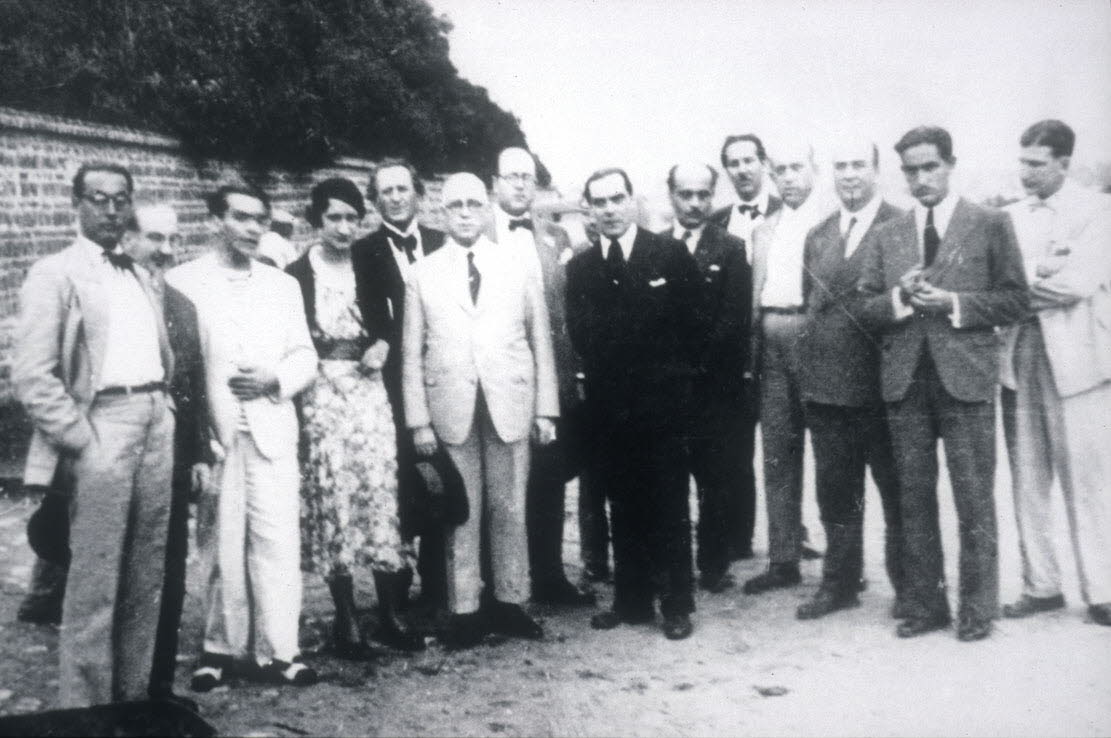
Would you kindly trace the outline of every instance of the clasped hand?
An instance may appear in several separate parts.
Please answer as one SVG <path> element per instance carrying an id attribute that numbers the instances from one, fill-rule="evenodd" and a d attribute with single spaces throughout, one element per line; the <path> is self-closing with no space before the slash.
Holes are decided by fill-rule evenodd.
<path id="1" fill-rule="evenodd" d="M 923 270 L 919 267 L 915 267 L 903 275 L 899 281 L 899 286 L 904 302 L 921 312 L 932 314 L 946 315 L 954 311 L 955 293 L 932 285 L 923 276 Z"/>
<path id="2" fill-rule="evenodd" d="M 255 365 L 239 364 L 237 373 L 232 375 L 228 380 L 229 387 L 236 398 L 241 401 L 249 401 L 270 395 L 278 391 L 279 385 L 277 377 L 273 372 L 263 367 Z"/>

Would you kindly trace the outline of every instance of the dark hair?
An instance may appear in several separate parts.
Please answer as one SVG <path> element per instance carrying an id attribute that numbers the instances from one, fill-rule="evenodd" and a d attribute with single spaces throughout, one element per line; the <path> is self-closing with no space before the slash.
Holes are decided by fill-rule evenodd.
<path id="1" fill-rule="evenodd" d="M 377 187 L 377 176 L 379 171 L 390 168 L 404 168 L 409 172 L 415 193 L 419 196 L 423 197 L 425 193 L 424 185 L 415 167 L 407 160 L 403 158 L 387 157 L 376 164 L 370 172 L 367 193 L 367 198 L 373 203 L 377 203 L 378 196 Z"/>
<path id="2" fill-rule="evenodd" d="M 114 173 L 123 176 L 126 181 L 128 193 L 132 195 L 134 185 L 132 176 L 129 170 L 120 164 L 94 161 L 83 163 L 74 175 L 72 182 L 72 195 L 75 200 L 84 197 L 85 177 L 89 172 L 97 171 Z"/>
<path id="3" fill-rule="evenodd" d="M 633 187 L 630 178 L 624 169 L 615 167 L 610 167 L 597 170 L 588 177 L 584 185 L 583 194 L 583 199 L 588 202 L 590 201 L 590 185 L 595 181 L 616 174 L 620 175 L 623 179 L 626 191 L 629 195 L 633 195 Z"/>
<path id="4" fill-rule="evenodd" d="M 677 164 L 671 167 L 668 173 L 667 182 L 669 192 L 673 192 L 675 188 L 675 174 L 679 165 Z M 709 165 L 705 165 L 711 177 L 711 189 L 717 188 L 716 187 L 717 180 L 719 175 L 716 169 Z"/>
<path id="5" fill-rule="evenodd" d="M 767 154 L 763 143 L 757 135 L 752 133 L 745 133 L 747 134 L 731 135 L 726 137 L 720 151 L 720 158 L 722 166 L 726 166 L 726 151 L 732 145 L 739 142 L 750 142 L 754 145 L 757 156 L 761 162 L 767 162 Z"/>
<path id="6" fill-rule="evenodd" d="M 894 146 L 894 150 L 900 155 L 909 148 L 923 144 L 933 144 L 937 149 L 939 156 L 945 161 L 950 163 L 954 162 L 952 138 L 948 131 L 938 126 L 922 126 L 912 129 L 904 134 Z"/>
<path id="7" fill-rule="evenodd" d="M 1054 157 L 1064 157 L 1073 155 L 1076 137 L 1073 130 L 1065 123 L 1056 119 L 1046 119 L 1033 124 L 1024 131 L 1020 139 L 1020 145 L 1024 147 L 1035 146 L 1045 146 L 1049 147 Z"/>
<path id="8" fill-rule="evenodd" d="M 228 207 L 227 196 L 231 194 L 241 194 L 261 201 L 269 213 L 271 206 L 270 197 L 260 189 L 248 184 L 228 184 L 220 187 L 214 192 L 207 196 L 206 201 L 210 214 L 218 218 L 222 218 L 226 212 Z"/>
<path id="9" fill-rule="evenodd" d="M 366 214 L 365 202 L 356 185 L 348 179 L 340 177 L 325 179 L 318 183 L 312 188 L 310 196 L 310 204 L 306 211 L 306 220 L 315 228 L 322 228 L 322 216 L 327 210 L 331 199 L 339 200 L 351 206 L 356 212 L 361 220 Z"/>

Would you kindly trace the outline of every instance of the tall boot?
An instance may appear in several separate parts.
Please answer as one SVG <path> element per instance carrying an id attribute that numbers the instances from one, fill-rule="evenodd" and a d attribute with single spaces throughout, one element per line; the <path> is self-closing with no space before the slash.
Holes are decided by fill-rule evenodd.
<path id="1" fill-rule="evenodd" d="M 380 642 L 403 651 L 424 651 L 425 645 L 423 637 L 409 629 L 398 619 L 397 608 L 404 574 L 373 571 L 378 601 L 379 625 L 374 637 Z"/>
<path id="2" fill-rule="evenodd" d="M 335 613 L 332 629 L 333 650 L 341 657 L 356 660 L 368 660 L 373 658 L 373 653 L 359 625 L 354 597 L 354 585 L 350 574 L 331 575 L 327 581 L 335 606 Z"/>

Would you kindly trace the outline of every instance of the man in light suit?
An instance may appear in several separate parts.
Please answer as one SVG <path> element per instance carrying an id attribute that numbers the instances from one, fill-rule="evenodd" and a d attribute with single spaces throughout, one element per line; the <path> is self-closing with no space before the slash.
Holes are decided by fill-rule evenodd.
<path id="1" fill-rule="evenodd" d="M 1111 198 L 1084 189 L 1067 178 L 1076 134 L 1061 120 L 1045 120 L 1030 126 L 1020 137 L 1021 180 L 1029 196 L 1006 208 L 1014 223 L 1025 266 L 1034 316 L 1005 332 L 1001 360 L 1002 397 L 1023 563 L 1024 590 L 1019 600 L 1002 608 L 1005 617 L 1017 618 L 1064 607 L 1050 507 L 1050 492 L 1054 476 L 1059 481 L 1065 500 L 1082 591 L 1092 622 L 1111 626 L 1111 486 L 1111 470 L 1107 449 L 1111 447 L 1111 327 L 1105 319 L 1111 312 Z"/>
<path id="2" fill-rule="evenodd" d="M 401 380 L 402 334 L 406 283 L 418 263 L 442 247 L 445 234 L 420 224 L 418 218 L 419 200 L 424 194 L 424 186 L 415 168 L 405 159 L 387 158 L 380 161 L 371 174 L 366 195 L 381 214 L 382 224 L 377 230 L 352 244 L 352 263 L 355 274 L 356 296 L 364 326 L 378 349 L 387 351 L 382 375 L 393 415 L 396 434 L 398 479 L 398 514 L 402 538 L 409 542 L 420 538 L 417 568 L 420 578 L 420 601 L 430 610 L 440 609 L 447 603 L 442 526 L 431 519 L 427 509 L 426 484 L 405 418 Z M 441 480 L 447 477 L 450 461 L 441 449 L 423 467 L 436 470 Z M 404 607 L 412 578 L 412 570 L 406 569 L 398 578 L 397 602 Z"/>
<path id="3" fill-rule="evenodd" d="M 694 399 L 699 409 L 688 436 L 691 470 L 698 487 L 697 561 L 701 587 L 717 594 L 735 583 L 728 572 L 730 533 L 735 534 L 729 515 L 733 503 L 741 496 L 742 467 L 739 451 L 743 446 L 744 418 L 751 410 L 746 407 L 742 376 L 747 369 L 750 341 L 752 277 L 750 268 L 744 257 L 744 242 L 709 221 L 717 177 L 716 169 L 702 164 L 673 165 L 666 180 L 676 223 L 665 234 L 683 242 L 699 267 L 700 321 L 706 326 L 705 341 L 695 360 Z"/>
<path id="4" fill-rule="evenodd" d="M 574 253 L 566 231 L 554 223 L 534 217 L 531 210 L 536 196 L 536 161 L 531 153 L 522 148 L 510 147 L 500 152 L 492 189 L 497 200 L 485 234 L 490 240 L 537 259 L 542 276 L 559 388 L 560 411 L 555 442 L 532 448 L 526 509 L 532 601 L 549 604 L 590 605 L 595 601 L 593 594 L 576 588 L 565 576 L 562 554 L 565 484 L 579 473 L 578 447 L 582 430 L 576 375 L 577 363 L 566 328 L 564 298 L 566 280 L 564 266 Z M 580 481 L 580 494 L 585 493 Z"/>
<path id="5" fill-rule="evenodd" d="M 994 502 L 996 343 L 994 327 L 1015 322 L 1027 314 L 1028 300 L 1022 262 L 1008 216 L 950 194 L 948 180 L 955 163 L 950 134 L 940 127 L 926 126 L 910 130 L 895 146 L 916 205 L 910 213 L 889 220 L 877 232 L 874 246 L 868 249 L 859 288 L 869 298 L 861 303 L 857 318 L 882 332 L 881 380 L 900 483 L 903 530 L 906 617 L 896 630 L 899 637 L 911 637 L 949 626 L 950 620 L 938 521 L 936 440 L 943 439 L 960 529 L 960 598 L 957 637 L 964 642 L 988 637 L 998 610 L 998 559 Z"/>
<path id="6" fill-rule="evenodd" d="M 160 302 L 152 291 L 147 273 L 119 248 L 126 221 L 131 217 L 133 184 L 130 172 L 116 164 L 85 164 L 73 179 L 73 203 L 78 215 L 79 236 L 71 246 L 34 264 L 23 285 L 13 367 L 13 385 L 35 426 L 24 479 L 26 484 L 50 485 L 59 463 L 72 465 L 73 497 L 70 507 L 70 539 L 73 553 L 66 587 L 59 652 L 61 705 L 69 708 L 148 697 L 161 600 L 170 503 L 174 424 L 172 404 L 166 390 L 174 365 Z"/>
<path id="7" fill-rule="evenodd" d="M 752 234 L 757 227 L 782 207 L 782 200 L 770 192 L 764 184 L 768 163 L 764 144 L 758 136 L 752 133 L 728 136 L 724 141 L 720 153 L 721 164 L 732 183 L 739 199 L 738 203 L 717 211 L 711 217 L 711 222 L 742 241 L 747 262 L 752 265 Z M 756 513 L 756 487 L 754 467 L 756 428 L 759 418 L 759 381 L 750 367 L 744 374 L 744 408 L 740 420 L 740 456 L 741 474 L 737 491 L 730 499 L 725 512 L 731 559 L 751 559 Z M 752 325 L 751 330 L 758 330 L 759 325 Z"/>
<path id="8" fill-rule="evenodd" d="M 255 259 L 259 238 L 268 226 L 269 200 L 263 192 L 248 186 L 225 185 L 209 196 L 210 223 L 218 240 L 213 251 L 166 273 L 166 283 L 190 299 L 196 311 L 200 346 L 206 378 L 207 417 L 217 451 L 211 486 L 199 503 L 198 540 L 206 576 L 206 615 L 203 652 L 192 680 L 192 689 L 205 692 L 225 682 L 229 666 L 250 659 L 252 672 L 273 681 L 301 686 L 316 682 L 315 671 L 298 661 L 298 622 L 301 604 L 298 427 L 292 398 L 312 382 L 317 372 L 317 357 L 308 332 L 300 290 L 294 278 Z"/>
<path id="9" fill-rule="evenodd" d="M 450 647 L 474 646 L 488 630 L 512 636 L 539 639 L 544 630 L 520 607 L 529 597 L 525 508 L 530 456 L 530 433 L 541 446 L 555 439 L 559 402 L 550 328 L 537 258 L 490 241 L 483 234 L 490 207 L 485 187 L 475 175 L 461 172 L 446 179 L 442 192 L 448 228 L 446 245 L 420 263 L 406 286 L 405 322 L 403 327 L 402 384 L 406 418 L 417 453 L 427 457 L 442 443 L 462 476 L 470 514 L 463 523 L 447 532 L 448 605 L 453 617 L 442 636 Z M 492 579 L 484 584 L 482 566 L 484 532 Z M 487 612 L 479 613 L 485 595 Z"/>
<path id="10" fill-rule="evenodd" d="M 859 604 L 858 593 L 862 581 L 865 467 L 869 467 L 881 495 L 886 531 L 885 557 L 887 572 L 896 594 L 895 616 L 901 615 L 902 570 L 901 521 L 898 500 L 898 482 L 880 390 L 880 359 L 877 337 L 854 318 L 851 309 L 867 249 L 880 225 L 903 213 L 883 200 L 876 190 L 879 151 L 873 143 L 851 138 L 838 140 L 832 161 L 834 185 L 842 206 L 811 231 L 806 238 L 803 289 L 807 313 L 800 341 L 800 387 L 815 457 L 817 497 L 827 541 L 821 586 L 812 598 L 797 608 L 798 619 L 812 619 Z"/>
<path id="11" fill-rule="evenodd" d="M 628 174 L 617 168 L 599 170 L 588 178 L 582 195 L 591 208 L 599 239 L 569 262 L 567 270 L 567 320 L 572 342 L 583 362 L 592 459 L 610 503 L 614 558 L 614 598 L 611 609 L 592 616 L 593 628 L 608 630 L 620 625 L 653 622 L 655 596 L 659 594 L 664 636 L 672 640 L 686 639 L 693 631 L 690 615 L 694 610 L 689 511 L 689 470 L 684 441 L 693 416 L 691 384 L 698 350 L 704 345 L 704 328 L 699 321 L 699 272 L 695 260 L 679 241 L 643 230 L 634 224 L 636 204 Z"/>
<path id="12" fill-rule="evenodd" d="M 801 581 L 799 562 L 802 557 L 813 558 L 818 554 L 805 546 L 806 532 L 802 522 L 802 482 L 805 436 L 804 408 L 800 388 L 801 361 L 798 347 L 805 318 L 803 287 L 803 262 L 806 235 L 823 215 L 812 195 L 816 168 L 811 147 L 797 143 L 776 153 L 771 164 L 772 175 L 784 203 L 753 232 L 753 369 L 760 382 L 760 418 L 769 545 L 769 569 L 745 582 L 744 589 L 747 594 L 757 594 L 773 589 L 793 586 Z"/>

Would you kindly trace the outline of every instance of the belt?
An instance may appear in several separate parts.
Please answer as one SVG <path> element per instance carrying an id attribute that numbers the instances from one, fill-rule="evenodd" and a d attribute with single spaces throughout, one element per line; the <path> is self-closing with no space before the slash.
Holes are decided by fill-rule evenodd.
<path id="1" fill-rule="evenodd" d="M 166 383 L 163 381 L 157 381 L 138 385 L 124 386 L 112 386 L 101 389 L 96 393 L 99 395 L 127 395 L 143 393 L 160 392 L 166 391 Z"/>
<path id="2" fill-rule="evenodd" d="M 802 306 L 792 307 L 779 307 L 772 306 L 768 307 L 761 307 L 762 314 L 787 315 L 800 315 L 806 313 L 806 308 Z"/>

